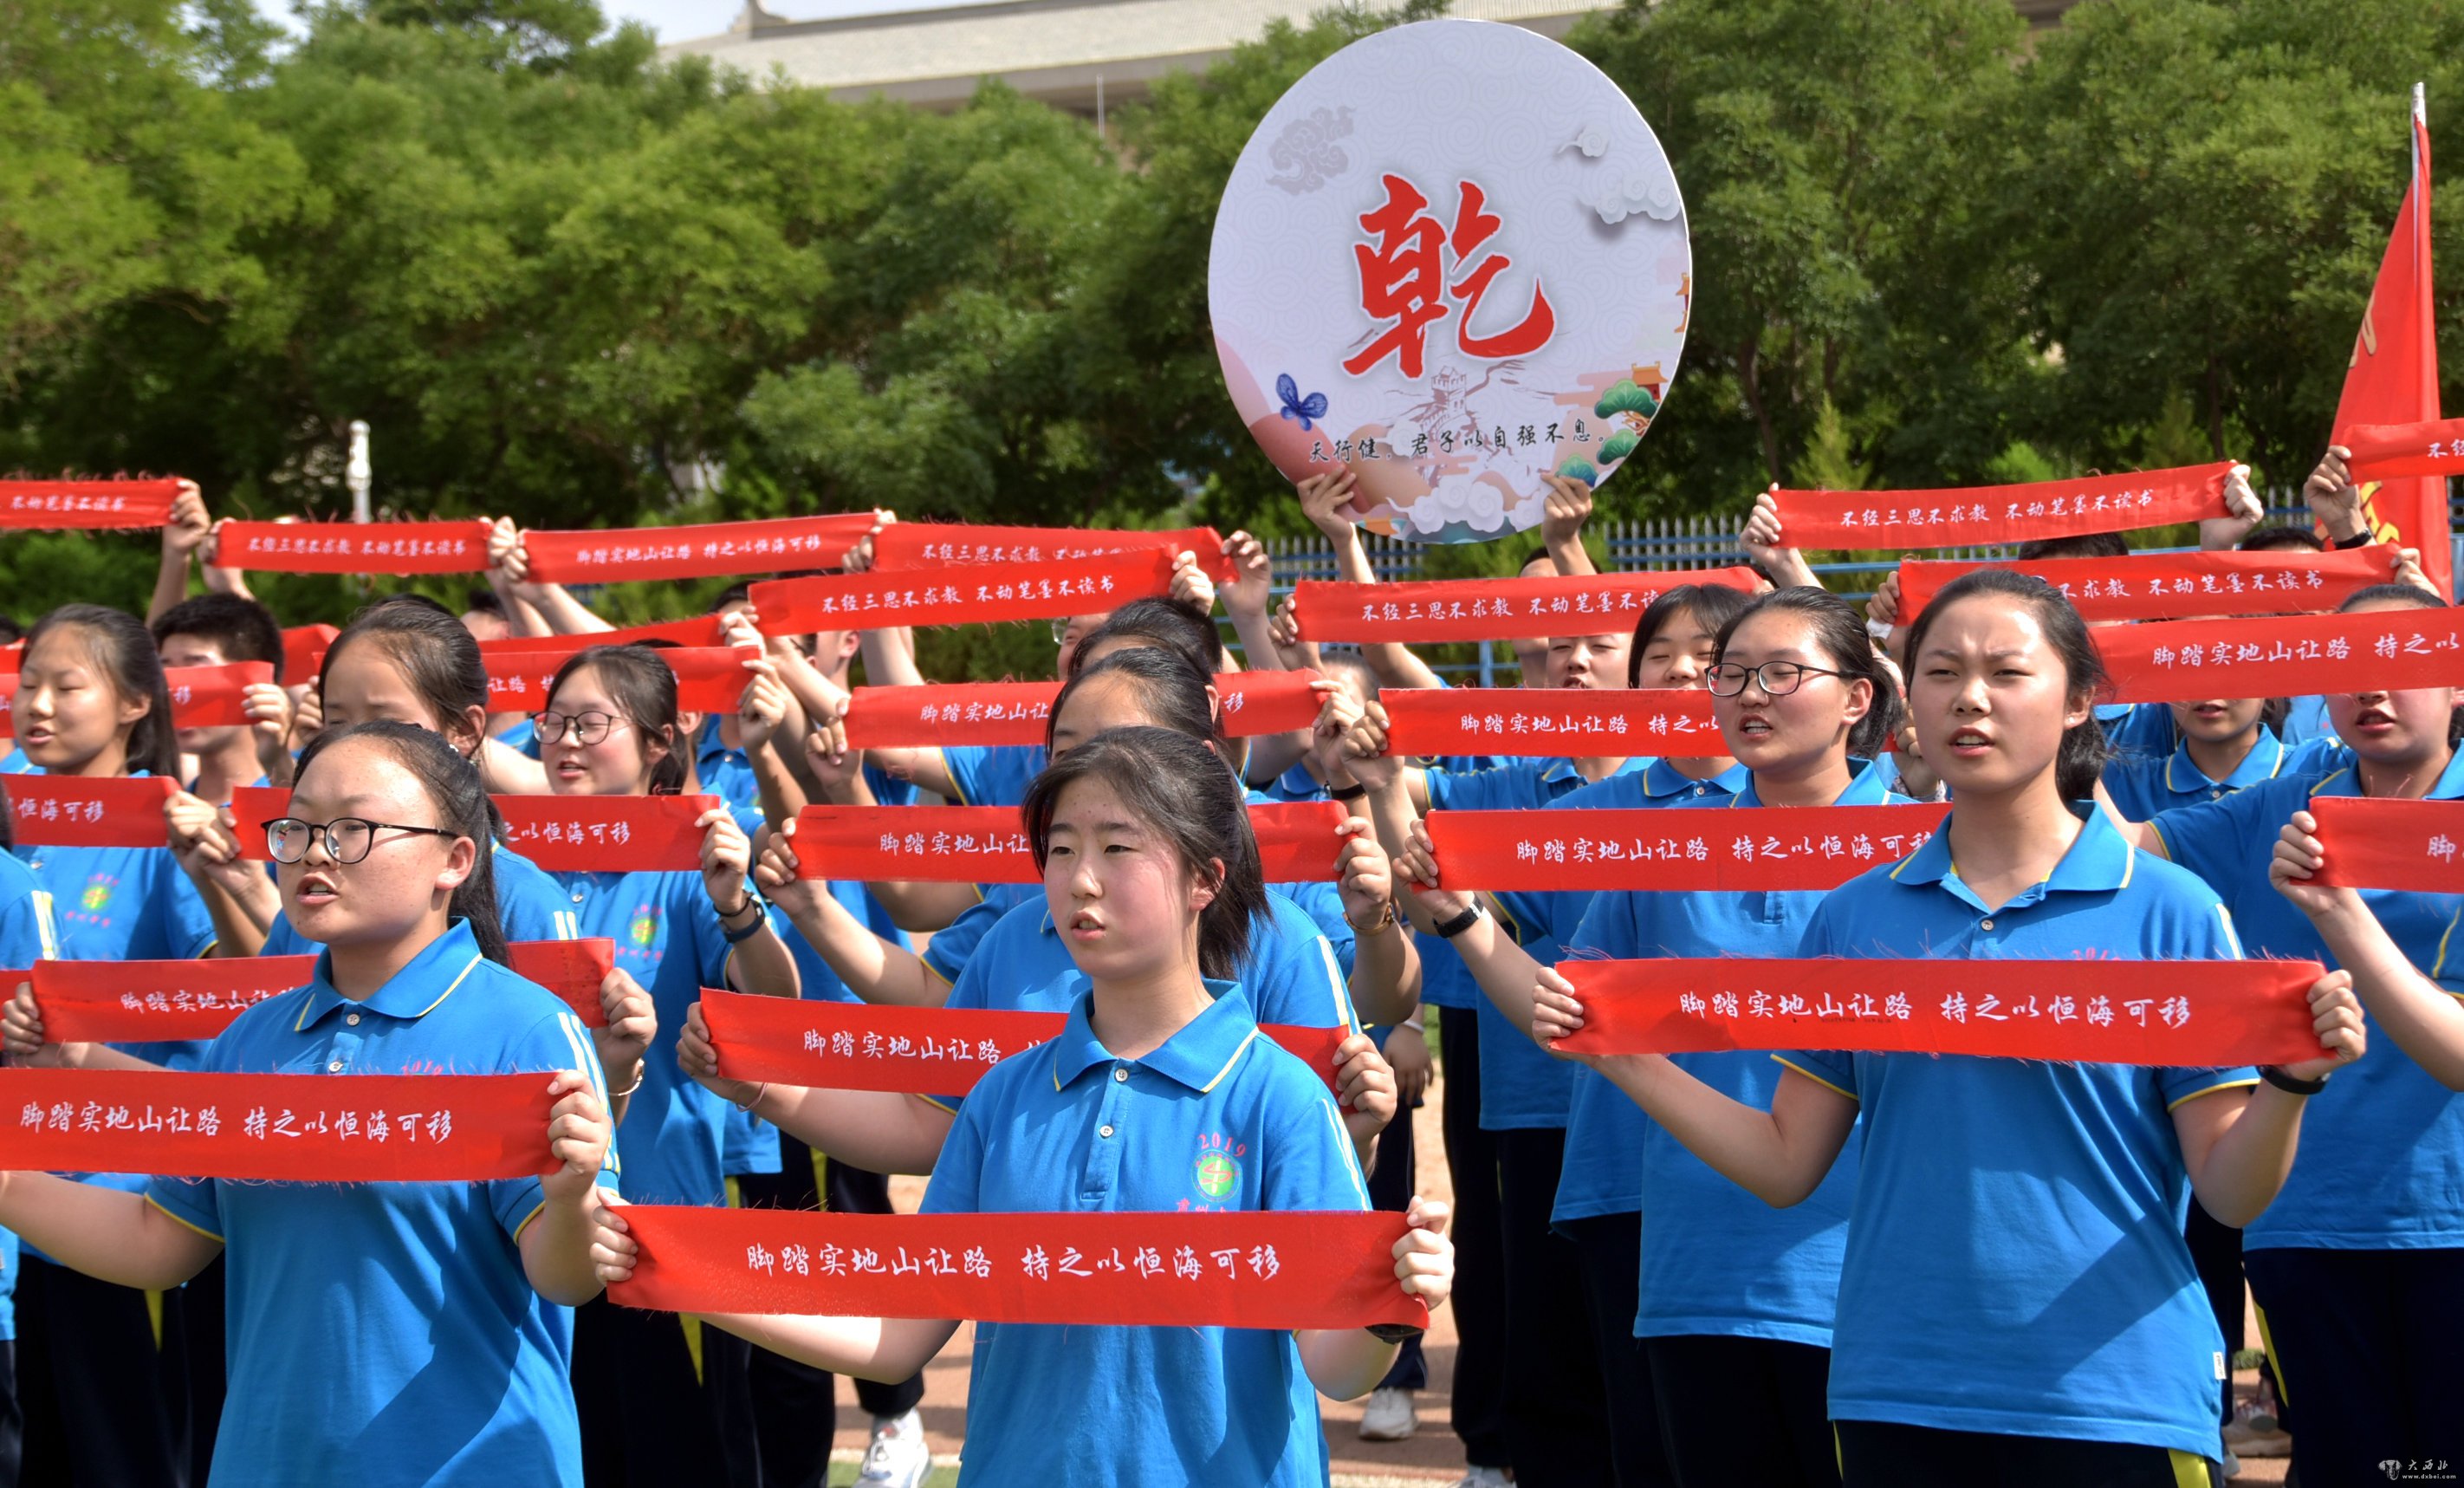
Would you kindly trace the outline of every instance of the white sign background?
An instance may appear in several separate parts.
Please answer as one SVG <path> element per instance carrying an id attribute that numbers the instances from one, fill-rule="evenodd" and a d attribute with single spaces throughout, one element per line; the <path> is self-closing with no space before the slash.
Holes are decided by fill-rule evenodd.
<path id="1" fill-rule="evenodd" d="M 1267 113 L 1236 164 L 1218 211 L 1209 267 L 1209 307 L 1227 388 L 1244 423 L 1284 475 L 1296 481 L 1347 464 L 1359 478 L 1352 514 L 1375 528 L 1428 541 L 1485 541 L 1537 525 L 1549 472 L 1594 470 L 1595 485 L 1627 457 L 1675 374 L 1690 312 L 1690 252 L 1682 199 L 1663 150 L 1631 101 L 1595 66 L 1558 43 L 1509 24 L 1447 19 L 1416 23 L 1364 37 L 1311 69 Z M 1454 233 L 1463 181 L 1476 184 L 1498 229 L 1459 259 L 1450 240 L 1440 250 L 1446 286 L 1460 284 L 1492 253 L 1509 257 L 1466 325 L 1469 300 L 1441 292 L 1444 314 L 1425 324 L 1422 376 L 1409 378 L 1392 353 L 1353 374 L 1343 368 L 1397 322 L 1368 314 L 1354 244 L 1382 245 L 1359 220 L 1387 205 L 1389 173 L 1411 182 L 1440 231 Z M 1459 342 L 1510 332 L 1532 306 L 1535 273 L 1554 313 L 1554 334 L 1533 354 L 1500 360 L 1467 354 Z"/>

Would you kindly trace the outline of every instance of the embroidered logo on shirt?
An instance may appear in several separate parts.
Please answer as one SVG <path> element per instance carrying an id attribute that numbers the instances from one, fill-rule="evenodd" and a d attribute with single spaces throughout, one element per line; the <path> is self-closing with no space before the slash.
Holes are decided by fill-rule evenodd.
<path id="1" fill-rule="evenodd" d="M 107 907 L 113 896 L 118 880 L 107 876 L 99 875 L 91 878 L 82 892 L 79 901 L 81 908 L 90 913 L 99 913 Z"/>
<path id="2" fill-rule="evenodd" d="M 1241 1175 L 1240 1157 L 1245 1155 L 1245 1144 L 1234 1144 L 1221 1135 L 1209 1134 L 1200 1138 L 1199 1154 L 1194 1164 L 1193 1180 L 1199 1194 L 1210 1200 L 1220 1201 L 1230 1195 L 1239 1186 Z"/>
<path id="3" fill-rule="evenodd" d="M 652 907 L 646 907 L 636 911 L 628 925 L 628 937 L 635 946 L 648 947 L 655 941 L 658 931 L 658 911 Z"/>

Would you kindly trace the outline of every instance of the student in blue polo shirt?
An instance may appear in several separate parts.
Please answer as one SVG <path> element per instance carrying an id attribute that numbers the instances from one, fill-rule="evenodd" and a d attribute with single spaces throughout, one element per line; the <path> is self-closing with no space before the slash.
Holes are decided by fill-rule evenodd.
<path id="1" fill-rule="evenodd" d="M 0 1177 L 0 1217 L 67 1262 L 133 1286 L 173 1288 L 229 1247 L 231 1384 L 211 1471 L 219 1482 L 313 1485 L 345 1481 L 579 1483 L 581 1451 L 564 1373 L 572 1305 L 597 1293 L 586 1237 L 611 1139 L 602 1078 L 580 1020 L 560 1001 L 501 966 L 504 942 L 490 911 L 487 800 L 476 772 L 430 732 L 383 723 L 327 733 L 303 755 L 295 818 L 270 830 L 289 907 L 325 948 L 310 984 L 249 1010 L 213 1042 L 203 1066 L 210 1072 L 407 1074 L 426 1070 L 537 1075 L 553 1098 L 546 1133 L 560 1166 L 547 1176 L 480 1183 L 245 1184 L 156 1177 L 142 1196 L 17 1171 Z"/>
<path id="2" fill-rule="evenodd" d="M 1067 922 L 1068 949 L 1085 983 L 1059 1039 L 993 1068 L 966 1100 L 925 1196 L 926 1211 L 1158 1211 L 1206 1204 L 1235 1210 L 1362 1210 L 1366 1196 L 1336 1109 L 1318 1077 L 1265 1037 L 1233 971 L 1265 897 L 1242 795 L 1231 774 L 1202 744 L 1172 731 L 1130 728 L 1097 736 L 1053 763 L 1030 793 L 1025 809 L 1052 915 Z M 1390 1366 L 1396 1347 L 1362 1330 L 1294 1332 L 1216 1328 L 980 1324 L 976 1332 L 962 1484 L 1326 1483 L 1330 1467 L 1312 1391 L 1346 1399 L 1367 1391 Z M 957 1330 L 957 1321 L 717 1316 L 704 1321 L 831 1369 L 895 1378 L 928 1362 Z M 1421 1204 L 1393 1253 L 1400 1288 L 1434 1301 L 1442 1298 L 1453 1268 L 1437 1204 Z M 594 1252 L 608 1281 L 630 1276 L 634 1250 L 620 1211 L 607 1211 Z M 1202 1144 L 1246 1151 L 1230 1187 L 1191 1188 L 1190 1162 Z M 1119 1162 L 1088 1163 L 1112 1140 L 1127 1143 Z"/>
<path id="3" fill-rule="evenodd" d="M 2387 1458 L 2464 1461 L 2453 1403 L 2464 1391 L 2464 1368 L 2428 1331 L 2453 1318 L 2464 1277 L 2464 1099 L 2400 1049 L 2381 1051 L 2313 1099 L 2300 1157 L 2278 1198 L 2243 1234 L 2244 1263 L 2286 1407 L 2298 1415 L 2294 1462 L 2306 1481 L 2350 1481 Z M 2255 954 L 2339 961 L 2312 920 L 2269 882 L 2270 844 L 2294 814 L 2319 796 L 2464 799 L 2464 754 L 2458 754 L 2454 688 L 2328 694 L 2328 714 L 2342 742 L 2304 767 L 2207 804 L 2163 813 L 2142 828 L 2145 843 L 2200 877 L 2225 899 Z M 2361 898 L 2411 966 L 2449 991 L 2464 988 L 2453 936 L 2464 896 L 2369 889 Z M 2389 584 L 2357 591 L 2341 609 L 2347 613 L 2446 608 L 2422 589 Z"/>
<path id="4" fill-rule="evenodd" d="M 2101 780 L 2106 793 L 2127 820 L 2144 821 L 2166 810 L 2212 800 L 2285 773 L 2289 765 L 2299 774 L 2306 751 L 2285 744 L 2273 724 L 2284 712 L 2282 700 L 2247 699 L 2176 702 L 2167 705 L 2178 742 L 2167 752 L 2155 749 L 2118 751 L 2107 763 Z"/>
<path id="5" fill-rule="evenodd" d="M 2359 890 L 2319 887 L 2311 881 L 2327 861 L 2328 852 L 2317 835 L 2318 819 L 2308 811 L 2297 811 L 2280 833 L 2270 874 L 2279 892 L 2309 917 L 2342 967 L 2353 974 L 2357 995 L 2380 1031 L 2449 1090 L 2464 1090 L 2464 997 L 2423 973 L 2403 952 Z"/>
<path id="6" fill-rule="evenodd" d="M 13 971 L 30 969 L 37 959 L 56 958 L 49 896 L 25 865 L 8 853 L 10 814 L 5 790 L 0 790 L 0 964 Z M 14 1295 L 20 1261 L 15 1233 L 0 1228 L 0 1475 L 13 1478 L 22 1456 L 23 1412 L 18 1400 Z"/>
<path id="7" fill-rule="evenodd" d="M 2330 974 L 2309 995 L 2322 1055 L 2260 1077 L 2248 1069 L 2172 1070 L 1952 1055 L 1792 1053 L 1767 1110 L 1717 1091 L 1661 1055 L 1618 1055 L 1593 1060 L 1690 1151 L 1770 1204 L 1793 1206 L 1812 1196 L 1859 1124 L 1863 1140 L 1840 1281 L 1829 1394 L 1845 1484 L 1908 1488 L 1949 1483 L 2177 1485 L 2208 1473 L 2218 1443 L 2211 1390 L 2227 1361 L 2181 1233 L 2190 1191 L 2226 1222 L 2246 1222 L 2271 1201 L 2294 1154 L 2307 1080 L 2360 1054 L 2365 1039 L 2347 978 Z M 2102 672 L 2079 615 L 2051 585 L 2004 569 L 1981 569 L 1949 584 L 1910 631 L 1909 706 L 1919 744 L 1958 802 L 1943 832 L 1908 859 L 1870 871 L 1827 896 L 1805 927 L 1800 957 L 2225 959 L 2239 955 L 2228 913 L 2196 878 L 2131 847 L 2108 814 L 2086 807 L 2104 746 L 2091 711 Z M 1562 977 L 1543 974 L 1534 1031 L 1555 1040 L 1581 1027 L 1581 1005 Z"/>

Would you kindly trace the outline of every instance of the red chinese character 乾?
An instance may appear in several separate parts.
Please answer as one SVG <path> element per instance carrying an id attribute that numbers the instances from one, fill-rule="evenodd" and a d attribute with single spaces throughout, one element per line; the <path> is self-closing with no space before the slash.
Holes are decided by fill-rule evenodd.
<path id="1" fill-rule="evenodd" d="M 1483 296 L 1496 277 L 1511 266 L 1511 259 L 1502 253 L 1489 255 L 1447 290 L 1452 297 L 1468 300 L 1458 325 L 1458 344 L 1465 354 L 1485 359 L 1503 359 L 1529 355 L 1544 345 L 1554 331 L 1553 311 L 1536 276 L 1530 304 L 1522 322 L 1511 329 L 1489 337 L 1474 336 L 1469 325 L 1478 313 Z M 1450 242 L 1458 268 L 1503 225 L 1499 217 L 1484 212 L 1485 193 L 1473 183 L 1462 182 L 1456 220 Z"/>
<path id="2" fill-rule="evenodd" d="M 1381 206 L 1357 220 L 1376 241 L 1353 246 L 1360 277 L 1362 309 L 1372 320 L 1396 322 L 1343 366 L 1357 376 L 1392 353 L 1405 377 L 1422 377 L 1427 327 L 1450 313 L 1446 297 L 1466 301 L 1457 326 L 1457 345 L 1466 355 L 1493 360 L 1529 355 L 1543 346 L 1554 332 L 1554 312 L 1536 278 L 1531 301 L 1520 324 L 1490 336 L 1474 335 L 1470 326 L 1491 283 L 1513 264 L 1505 253 L 1488 253 L 1452 284 L 1446 282 L 1444 255 L 1449 249 L 1457 271 L 1502 228 L 1501 218 L 1485 211 L 1485 193 L 1472 182 L 1460 182 L 1458 207 L 1451 233 L 1441 233 L 1425 197 L 1410 181 L 1391 173 L 1382 176 L 1387 197 Z"/>

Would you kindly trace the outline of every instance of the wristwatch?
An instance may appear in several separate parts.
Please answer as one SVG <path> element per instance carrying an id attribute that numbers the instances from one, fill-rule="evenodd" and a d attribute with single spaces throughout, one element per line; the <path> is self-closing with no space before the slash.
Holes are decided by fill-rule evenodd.
<path id="1" fill-rule="evenodd" d="M 1435 932 L 1440 938 L 1450 940 L 1471 928 L 1485 913 L 1480 902 L 1476 902 L 1455 917 L 1435 925 Z"/>
<path id="2" fill-rule="evenodd" d="M 2272 1064 L 2257 1067 L 2257 1073 L 2270 1085 L 2291 1094 L 2306 1097 L 2315 1095 L 2325 1089 L 2329 1077 L 2324 1075 L 2306 1080 L 2293 1077 Z"/>

